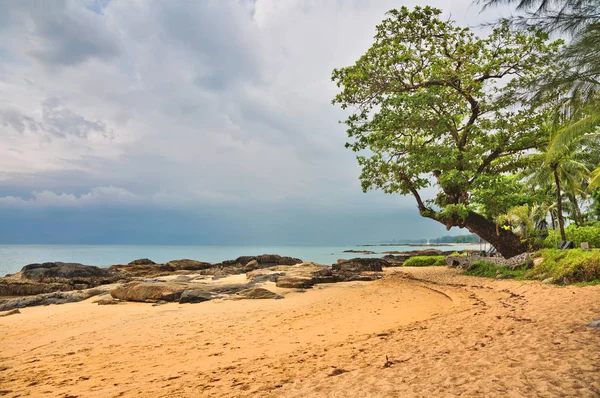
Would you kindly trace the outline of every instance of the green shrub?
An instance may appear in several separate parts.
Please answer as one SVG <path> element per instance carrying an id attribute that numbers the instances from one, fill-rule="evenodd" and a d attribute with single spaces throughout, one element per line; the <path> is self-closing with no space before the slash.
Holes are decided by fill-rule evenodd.
<path id="1" fill-rule="evenodd" d="M 446 265 L 445 256 L 415 256 L 410 258 L 403 263 L 403 266 L 441 266 Z"/>
<path id="2" fill-rule="evenodd" d="M 600 248 L 600 226 L 597 224 L 593 225 L 579 227 L 572 225 L 565 228 L 567 240 L 572 241 L 576 247 L 580 247 L 582 242 L 588 242 L 591 248 Z M 549 235 L 545 240 L 543 246 L 547 248 L 555 248 L 561 243 L 560 231 L 556 230 L 549 230 Z"/>
<path id="3" fill-rule="evenodd" d="M 555 282 L 567 284 L 569 283 L 590 282 L 600 280 L 600 250 L 586 251 L 579 249 L 566 250 L 550 249 L 544 249 L 539 252 L 543 260 L 532 269 L 525 274 L 530 278 L 543 279 L 551 277 Z"/>
<path id="4" fill-rule="evenodd" d="M 511 270 L 506 267 L 497 266 L 491 262 L 483 261 L 476 261 L 466 269 L 464 273 L 467 275 L 474 276 L 486 277 L 495 278 L 499 276 L 503 277 L 510 276 L 514 277 L 516 279 L 525 279 L 525 271 L 523 268 Z"/>

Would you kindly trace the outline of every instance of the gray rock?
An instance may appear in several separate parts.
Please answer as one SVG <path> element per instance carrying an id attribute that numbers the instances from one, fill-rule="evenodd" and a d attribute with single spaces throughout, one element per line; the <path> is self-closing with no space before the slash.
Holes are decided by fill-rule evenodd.
<path id="1" fill-rule="evenodd" d="M 190 290 L 185 290 L 181 295 L 179 302 L 180 304 L 187 303 L 198 303 L 211 300 L 214 298 L 213 294 L 205 290 L 201 289 L 194 289 Z"/>
<path id="2" fill-rule="evenodd" d="M 108 270 L 117 271 L 123 276 L 126 277 L 154 277 L 168 275 L 176 271 L 171 266 L 160 264 L 130 264 L 123 265 L 111 265 Z"/>
<path id="3" fill-rule="evenodd" d="M 109 284 L 122 279 L 122 276 L 103 268 L 74 263 L 50 262 L 41 264 L 31 264 L 26 266 L 18 273 L 0 279 L 0 296 L 21 296 L 34 295 L 59 291 L 81 290 L 90 288 L 101 285 Z"/>
<path id="4" fill-rule="evenodd" d="M 600 319 L 598 320 L 593 321 L 586 325 L 589 327 L 596 328 L 600 328 Z"/>
<path id="5" fill-rule="evenodd" d="M 378 258 L 356 258 L 349 260 L 343 261 L 336 264 L 333 264 L 331 268 L 333 272 L 347 272 L 358 273 L 368 271 L 382 271 L 382 267 L 386 267 L 390 265 L 388 261 Z"/>
<path id="6" fill-rule="evenodd" d="M 17 308 L 22 308 L 32 306 L 56 304 L 61 304 L 81 301 L 97 295 L 104 294 L 115 286 L 108 285 L 80 291 L 56 292 L 16 298 L 0 300 L 0 311 L 5 311 Z"/>
<path id="7" fill-rule="evenodd" d="M 541 281 L 541 283 L 546 284 L 550 284 L 554 282 L 554 279 L 552 277 L 548 277 L 550 278 L 547 278 Z"/>

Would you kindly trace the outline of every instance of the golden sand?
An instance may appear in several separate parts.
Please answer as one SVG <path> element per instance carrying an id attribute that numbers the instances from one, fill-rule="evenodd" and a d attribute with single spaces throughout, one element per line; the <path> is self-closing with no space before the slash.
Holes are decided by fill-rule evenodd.
<path id="1" fill-rule="evenodd" d="M 600 330 L 586 327 L 587 322 L 600 318 L 600 286 L 558 287 L 532 282 L 501 281 L 467 277 L 444 267 L 392 269 L 382 281 L 318 285 L 305 293 L 265 286 L 286 297 L 282 300 L 215 301 L 198 304 L 167 304 L 155 307 L 150 304 L 132 303 L 104 306 L 94 304 L 95 298 L 79 303 L 21 309 L 22 313 L 0 318 L 0 396 L 94 397 L 291 396 L 383 397 L 398 396 L 503 396 L 516 397 L 545 396 L 600 396 Z"/>

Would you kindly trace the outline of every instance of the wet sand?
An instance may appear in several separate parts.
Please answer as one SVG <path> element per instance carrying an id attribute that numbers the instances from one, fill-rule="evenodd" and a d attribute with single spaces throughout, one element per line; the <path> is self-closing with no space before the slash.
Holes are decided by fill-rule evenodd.
<path id="1" fill-rule="evenodd" d="M 94 298 L 78 303 L 21 309 L 21 314 L 0 318 L 0 396 L 98 397 L 279 396 L 382 396 L 600 396 L 600 330 L 586 327 L 587 322 L 600 318 L 600 286 L 558 287 L 532 282 L 500 281 L 462 276 L 459 272 L 443 267 L 389 269 L 387 277 L 379 281 L 320 285 L 304 292 L 265 286 L 286 297 L 281 300 L 216 301 L 197 304 L 167 304 L 155 307 L 140 302 L 98 307 Z"/>

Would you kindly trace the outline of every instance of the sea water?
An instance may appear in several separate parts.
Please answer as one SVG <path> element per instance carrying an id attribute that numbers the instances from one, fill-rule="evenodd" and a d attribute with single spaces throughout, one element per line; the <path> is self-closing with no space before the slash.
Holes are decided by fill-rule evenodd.
<path id="1" fill-rule="evenodd" d="M 352 245 L 344 246 L 195 246 L 171 245 L 167 246 L 153 245 L 0 245 L 0 276 L 18 271 L 25 265 L 33 263 L 50 262 L 72 262 L 105 267 L 115 264 L 126 264 L 133 260 L 140 258 L 148 258 L 157 263 L 162 263 L 172 260 L 185 258 L 214 263 L 246 255 L 275 254 L 293 257 L 326 265 L 331 265 L 339 259 L 347 259 L 357 257 L 382 257 L 386 251 L 402 251 L 424 249 L 457 250 L 477 248 L 479 246 L 467 245 L 439 246 L 433 245 L 415 246 L 411 245 L 357 246 Z M 377 254 L 349 253 L 345 250 L 368 250 Z"/>

